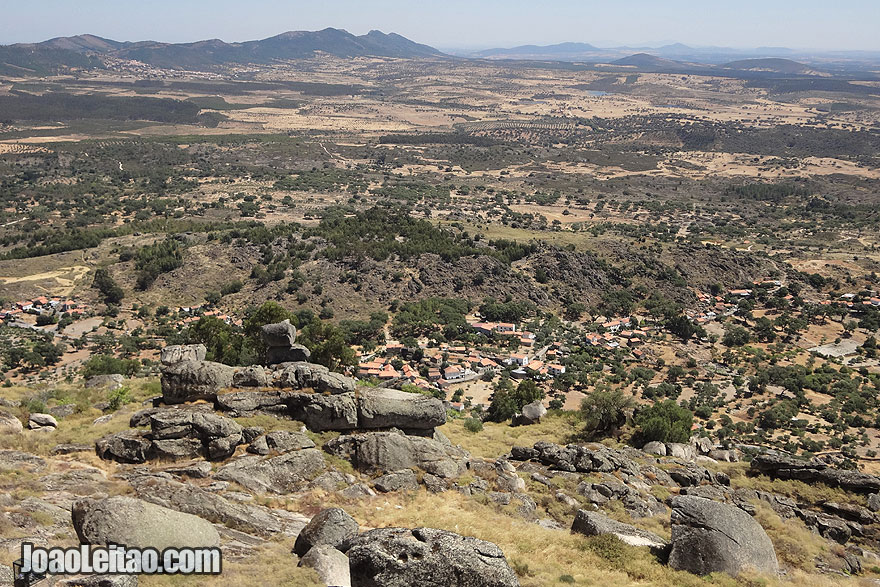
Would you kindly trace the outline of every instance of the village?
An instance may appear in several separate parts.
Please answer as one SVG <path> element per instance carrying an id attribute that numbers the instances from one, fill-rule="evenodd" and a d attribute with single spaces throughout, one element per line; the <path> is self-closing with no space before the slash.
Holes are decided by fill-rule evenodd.
<path id="1" fill-rule="evenodd" d="M 593 356 L 636 365 L 654 366 L 668 348 L 669 340 L 661 320 L 645 315 L 588 318 L 581 321 L 561 321 L 553 331 L 543 329 L 540 337 L 520 324 L 484 321 L 478 312 L 467 316 L 468 328 L 473 336 L 468 341 L 438 342 L 425 337 L 417 340 L 418 348 L 409 348 L 399 341 L 389 340 L 367 351 L 357 348 L 358 364 L 352 371 L 361 379 L 382 386 L 410 386 L 448 401 L 450 409 L 461 412 L 477 406 L 487 408 L 496 382 L 502 377 L 518 380 L 531 379 L 549 392 L 567 409 L 577 409 L 583 393 L 569 393 L 576 375 L 571 357 L 573 348 L 579 353 L 586 349 Z M 710 293 L 692 289 L 696 303 L 684 313 L 692 324 L 718 338 L 724 331 L 718 323 L 730 318 L 746 323 L 742 317 L 744 310 L 763 316 L 791 303 L 796 297 L 780 279 L 756 280 L 749 289 L 741 287 Z M 0 312 L 0 318 L 5 326 L 47 333 L 62 339 L 97 333 L 106 320 L 89 303 L 60 296 L 39 296 L 6 305 Z M 840 320 L 880 306 L 876 291 L 869 296 L 847 293 L 802 303 L 797 310 L 820 316 L 837 315 Z M 242 327 L 242 319 L 211 304 L 177 307 L 167 312 L 167 325 L 181 333 L 204 318 L 212 317 L 234 327 Z M 813 353 L 828 357 L 843 357 L 854 354 L 857 345 L 839 341 L 809 348 Z M 89 328 L 81 331 L 59 330 L 83 319 L 89 320 Z"/>

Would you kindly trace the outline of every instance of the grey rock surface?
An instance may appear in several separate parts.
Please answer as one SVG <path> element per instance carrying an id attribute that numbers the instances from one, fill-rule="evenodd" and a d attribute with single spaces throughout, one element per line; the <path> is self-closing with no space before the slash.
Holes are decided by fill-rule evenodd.
<path id="1" fill-rule="evenodd" d="M 779 569 L 773 545 L 763 528 L 749 515 L 737 507 L 699 497 L 679 496 L 671 499 L 672 515 L 672 547 L 668 563 L 672 568 L 688 571 L 702 576 L 714 572 L 724 572 L 735 576 L 744 571 L 751 570 L 761 573 L 776 574 Z"/>
<path id="2" fill-rule="evenodd" d="M 350 515 L 340 508 L 327 508 L 316 514 L 302 530 L 296 539 L 293 551 L 302 557 L 313 548 L 320 545 L 324 545 L 336 548 L 357 536 L 359 531 L 359 524 Z"/>
<path id="3" fill-rule="evenodd" d="M 219 534 L 212 524 L 200 517 L 176 511 L 130 497 L 111 497 L 106 499 L 81 500 L 74 503 L 72 510 L 73 525 L 81 542 L 85 544 L 113 544 L 142 548 L 151 547 L 161 550 L 172 547 L 218 547 L 220 542 Z"/>
<path id="4" fill-rule="evenodd" d="M 507 562 L 503 552 L 495 544 L 446 531 L 428 528 L 405 529 L 401 528 L 372 529 L 349 542 L 347 550 L 353 587 L 497 587 L 518 587 L 519 581 Z"/>

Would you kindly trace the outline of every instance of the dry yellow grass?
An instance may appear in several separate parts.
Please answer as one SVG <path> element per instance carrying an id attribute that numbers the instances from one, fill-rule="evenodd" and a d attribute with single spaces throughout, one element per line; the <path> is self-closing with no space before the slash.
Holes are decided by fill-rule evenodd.
<path id="1" fill-rule="evenodd" d="M 459 444 L 470 452 L 473 456 L 494 459 L 501 455 L 507 454 L 513 446 L 531 446 L 536 442 L 542 440 L 559 443 L 567 443 L 580 432 L 583 426 L 575 413 L 548 414 L 539 424 L 528 426 L 512 427 L 506 423 L 484 423 L 483 431 L 472 433 L 464 428 L 463 419 L 451 420 L 438 429 L 455 444 Z"/>

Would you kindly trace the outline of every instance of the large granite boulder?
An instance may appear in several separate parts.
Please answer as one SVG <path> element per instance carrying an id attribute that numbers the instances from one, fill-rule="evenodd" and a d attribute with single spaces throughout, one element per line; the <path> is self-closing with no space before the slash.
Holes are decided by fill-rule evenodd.
<path id="1" fill-rule="evenodd" d="M 608 534 L 613 535 L 623 542 L 632 546 L 644 546 L 656 552 L 662 552 L 668 550 L 668 543 L 658 535 L 612 519 L 601 513 L 583 510 L 578 510 L 571 528 L 572 532 L 579 533 L 588 536 L 594 536 Z"/>
<path id="2" fill-rule="evenodd" d="M 301 361 L 286 365 L 278 377 L 277 384 L 283 388 L 300 389 L 311 388 L 319 392 L 329 392 L 333 394 L 356 391 L 356 380 L 341 374 L 330 371 L 326 366 Z"/>
<path id="3" fill-rule="evenodd" d="M 359 524 L 350 515 L 340 508 L 329 508 L 323 510 L 313 517 L 299 534 L 295 542 L 293 551 L 300 556 L 304 555 L 314 547 L 320 545 L 325 545 L 337 548 L 347 541 L 357 537 L 359 530 Z"/>
<path id="4" fill-rule="evenodd" d="M 201 399 L 214 400 L 219 391 L 232 386 L 234 372 L 234 368 L 220 363 L 205 361 L 184 361 L 166 366 L 162 369 L 161 382 L 164 404 L 177 404 Z"/>
<path id="5" fill-rule="evenodd" d="M 32 430 L 48 428 L 53 429 L 57 428 L 58 423 L 55 417 L 50 414 L 40 413 L 31 413 L 29 417 L 28 428 Z"/>
<path id="6" fill-rule="evenodd" d="M 244 367 L 239 369 L 234 372 L 232 385 L 237 388 L 248 387 L 262 388 L 269 387 L 272 383 L 271 374 L 258 364 L 254 366 Z"/>
<path id="7" fill-rule="evenodd" d="M 749 515 L 737 507 L 695 496 L 677 496 L 671 500 L 672 514 L 672 547 L 669 558 L 669 564 L 672 568 L 688 571 L 702 576 L 714 572 L 724 572 L 734 576 L 746 570 L 773 575 L 778 572 L 778 563 L 772 543 L 762 527 Z"/>
<path id="8" fill-rule="evenodd" d="M 639 475 L 639 466 L 631 457 L 644 456 L 641 452 L 634 449 L 615 450 L 597 444 L 589 445 L 571 444 L 564 446 L 546 441 L 540 441 L 535 443 L 533 448 L 523 447 L 512 447 L 511 456 L 514 460 L 536 460 L 550 467 L 561 471 L 586 473 L 597 472 L 608 473 L 620 471 L 628 475 Z"/>
<path id="9" fill-rule="evenodd" d="M 319 449 L 310 448 L 269 458 L 258 456 L 246 456 L 238 458 L 221 467 L 214 476 L 215 480 L 233 481 L 252 491 L 286 494 L 300 490 L 310 481 L 326 470 L 326 462 Z"/>
<path id="10" fill-rule="evenodd" d="M 346 393 L 335 395 L 325 395 L 314 393 L 293 393 L 288 396 L 289 417 L 302 422 L 311 430 L 316 432 L 329 431 L 343 431 L 354 430 L 358 428 L 358 417 L 357 402 L 354 393 Z"/>
<path id="11" fill-rule="evenodd" d="M 540 399 L 524 406 L 521 413 L 515 414 L 512 420 L 512 425 L 516 426 L 529 425 L 539 423 L 542 418 L 547 415 L 547 410 Z"/>
<path id="12" fill-rule="evenodd" d="M 519 585 L 516 575 L 507 563 L 504 554 L 498 546 L 492 543 L 442 530 L 427 528 L 406 529 L 402 528 L 384 528 L 365 532 L 347 544 L 352 587 L 497 587 L 514 587 Z"/>
<path id="13" fill-rule="evenodd" d="M 291 347 L 295 342 L 297 332 L 296 328 L 289 319 L 278 323 L 268 324 L 261 327 L 261 337 L 264 344 L 268 347 Z"/>
<path id="14" fill-rule="evenodd" d="M 319 578 L 325 585 L 335 587 L 351 587 L 351 583 L 349 563 L 347 556 L 332 546 L 320 545 L 313 548 L 299 560 L 298 566 L 311 568 L 315 570 Z"/>
<path id="15" fill-rule="evenodd" d="M 0 435 L 5 435 L 18 434 L 23 432 L 23 426 L 20 420 L 12 414 L 6 411 L 0 410 Z"/>
<path id="16" fill-rule="evenodd" d="M 373 480 L 373 487 L 380 492 L 387 493 L 397 491 L 413 491 L 417 490 L 419 486 L 417 476 L 413 470 L 409 469 L 389 473 Z"/>
<path id="17" fill-rule="evenodd" d="M 152 443 L 142 432 L 135 430 L 127 430 L 122 432 L 109 435 L 97 441 L 96 446 L 96 452 L 99 457 L 105 460 L 114 460 L 122 463 L 137 464 L 146 462 L 152 455 Z"/>
<path id="18" fill-rule="evenodd" d="M 364 429 L 398 428 L 405 430 L 431 430 L 446 423 L 446 412 L 442 401 L 434 397 L 383 388 L 360 388 L 357 395 L 359 428 Z"/>
<path id="19" fill-rule="evenodd" d="M 288 347 L 271 347 L 267 349 L 265 357 L 267 365 L 274 365 L 291 362 L 308 362 L 311 357 L 311 351 L 306 347 L 299 344 L 295 344 Z"/>
<path id="20" fill-rule="evenodd" d="M 294 526 L 293 531 L 300 528 L 295 519 L 286 520 L 286 516 L 297 517 L 285 511 L 281 517 L 273 510 L 260 506 L 232 501 L 212 491 L 187 483 L 183 483 L 160 476 L 140 476 L 132 478 L 131 482 L 139 499 L 177 511 L 195 515 L 215 523 L 219 523 L 250 534 L 267 537 L 287 532 L 289 526 Z"/>
<path id="21" fill-rule="evenodd" d="M 296 334 L 296 328 L 287 320 L 282 322 L 264 325 L 261 329 L 261 336 L 266 349 L 265 357 L 267 365 L 275 365 L 281 363 L 308 361 L 312 355 L 304 345 L 295 344 Z"/>
<path id="22" fill-rule="evenodd" d="M 206 347 L 200 343 L 193 345 L 177 345 L 167 346 L 162 349 L 160 355 L 160 361 L 162 365 L 172 365 L 186 361 L 204 361 L 206 357 L 207 351 Z"/>
<path id="23" fill-rule="evenodd" d="M 667 456 L 667 449 L 665 444 L 661 442 L 657 441 L 652 441 L 647 443 L 642 447 L 642 451 L 649 455 L 662 456 Z"/>
<path id="24" fill-rule="evenodd" d="M 431 438 L 404 435 L 398 432 L 369 432 L 361 434 L 341 436 L 326 443 L 324 448 L 330 453 L 350 460 L 357 469 L 366 472 L 391 472 L 411 468 L 418 468 L 437 476 L 445 478 L 453 478 L 463 473 L 470 458 L 470 454 L 459 447 Z"/>
<path id="25" fill-rule="evenodd" d="M 290 409 L 289 404 L 294 393 L 274 390 L 262 390 L 258 391 L 243 391 L 221 394 L 216 397 L 216 404 L 218 408 L 233 417 L 249 417 L 259 414 L 264 414 L 279 417 L 290 417 Z"/>
<path id="26" fill-rule="evenodd" d="M 74 503 L 72 510 L 72 522 L 82 544 L 104 545 L 111 544 L 142 548 L 151 547 L 161 551 L 166 548 L 177 547 L 219 547 L 219 534 L 212 524 L 202 518 L 173 510 L 130 497 L 109 497 L 111 498 L 81 500 Z"/>

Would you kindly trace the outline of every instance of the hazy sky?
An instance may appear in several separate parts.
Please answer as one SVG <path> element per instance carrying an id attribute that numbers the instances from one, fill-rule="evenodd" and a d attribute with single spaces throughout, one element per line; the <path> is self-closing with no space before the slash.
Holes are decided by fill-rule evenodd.
<path id="1" fill-rule="evenodd" d="M 0 44 L 41 41 L 56 36 L 90 33 L 119 40 L 150 40 L 181 42 L 215 38 L 231 41 L 259 39 L 288 30 L 314 30 L 333 26 L 359 35 L 374 29 L 401 34 L 419 42 L 442 48 L 492 47 L 577 41 L 606 46 L 618 44 L 654 44 L 673 41 L 694 45 L 718 45 L 738 47 L 779 46 L 803 48 L 880 50 L 880 0 L 605 0 L 444 0 L 436 3 L 419 0 L 248 0 L 0 0 Z"/>

